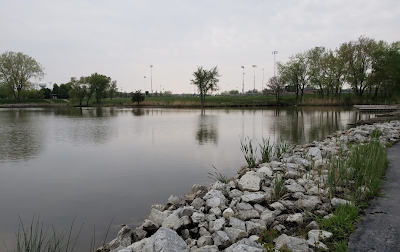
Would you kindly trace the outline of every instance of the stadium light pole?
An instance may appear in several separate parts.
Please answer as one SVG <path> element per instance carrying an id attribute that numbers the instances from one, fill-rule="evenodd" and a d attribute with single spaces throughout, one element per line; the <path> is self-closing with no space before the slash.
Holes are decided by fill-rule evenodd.
<path id="1" fill-rule="evenodd" d="M 245 73 L 244 70 L 244 66 L 241 66 L 241 67 L 243 70 L 243 76 L 242 89 L 242 94 L 244 94 L 244 77 Z"/>
<path id="2" fill-rule="evenodd" d="M 253 94 L 255 91 L 255 69 L 257 66 L 256 65 L 252 65 L 252 66 L 254 69 L 254 76 L 253 74 L 254 79 L 254 83 Z"/>
<path id="3" fill-rule="evenodd" d="M 144 78 L 145 90 L 144 91 L 146 97 L 146 76 L 144 76 Z"/>
<path id="4" fill-rule="evenodd" d="M 152 84 L 152 71 L 153 65 L 150 65 L 151 73 L 151 93 L 153 93 Z"/>
<path id="5" fill-rule="evenodd" d="M 264 78 L 264 68 L 262 68 L 263 74 L 262 82 L 262 86 L 261 93 L 263 92 L 263 88 Z"/>
<path id="6" fill-rule="evenodd" d="M 273 51 L 272 53 L 274 56 L 274 78 L 276 74 L 275 73 L 276 66 L 275 65 L 275 55 L 278 54 L 278 51 Z"/>

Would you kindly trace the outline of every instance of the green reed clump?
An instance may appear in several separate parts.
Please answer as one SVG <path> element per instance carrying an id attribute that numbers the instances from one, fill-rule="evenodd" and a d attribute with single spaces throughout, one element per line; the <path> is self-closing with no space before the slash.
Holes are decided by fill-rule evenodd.
<path id="1" fill-rule="evenodd" d="M 273 146 L 271 145 L 270 144 L 270 139 L 268 138 L 269 139 L 262 138 L 262 144 L 259 143 L 261 156 L 261 159 L 263 163 L 271 161 L 270 160 L 270 158 L 272 154 L 273 150 Z"/>
<path id="2" fill-rule="evenodd" d="M 276 157 L 281 158 L 283 154 L 289 151 L 290 147 L 290 145 L 286 143 L 281 139 L 280 142 L 276 143 L 275 146 L 275 153 Z"/>
<path id="3" fill-rule="evenodd" d="M 281 196 L 283 196 L 286 192 L 286 190 L 284 186 L 284 181 L 283 177 L 278 176 L 276 172 L 275 174 L 274 183 L 273 194 L 273 198 L 275 202 L 279 200 Z"/>
<path id="4" fill-rule="evenodd" d="M 379 139 L 379 137 L 383 135 L 382 131 L 378 130 L 380 129 L 376 129 L 372 131 L 370 135 L 371 138 L 374 139 Z"/>
<path id="5" fill-rule="evenodd" d="M 247 136 L 245 139 L 240 141 L 241 147 L 240 147 L 243 154 L 245 158 L 249 168 L 253 168 L 256 167 L 256 158 L 257 160 L 256 154 L 257 150 L 256 146 L 255 149 L 252 144 L 252 139 L 249 139 Z"/>
<path id="6" fill-rule="evenodd" d="M 39 219 L 34 216 L 31 222 L 30 227 L 25 227 L 20 217 L 20 224 L 17 234 L 16 232 L 17 244 L 17 252 L 64 252 L 73 251 L 75 245 L 83 226 L 83 223 L 76 237 L 72 237 L 72 231 L 74 223 L 75 217 L 69 230 L 65 231 L 58 232 L 53 226 L 50 228 L 44 228 L 43 223 Z"/>
<path id="7" fill-rule="evenodd" d="M 227 184 L 228 181 L 228 177 L 225 175 L 219 172 L 215 166 L 213 164 L 213 168 L 217 171 L 213 171 L 215 172 L 213 173 L 208 172 L 209 176 L 208 177 L 216 181 L 220 181 L 222 183 Z"/>

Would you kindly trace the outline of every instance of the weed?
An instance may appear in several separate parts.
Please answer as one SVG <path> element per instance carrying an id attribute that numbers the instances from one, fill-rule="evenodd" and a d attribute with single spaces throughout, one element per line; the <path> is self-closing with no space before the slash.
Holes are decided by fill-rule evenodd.
<path id="1" fill-rule="evenodd" d="M 275 155 L 279 158 L 281 158 L 282 157 L 284 153 L 288 152 L 290 148 L 290 145 L 286 143 L 281 139 L 280 142 L 275 144 Z"/>
<path id="2" fill-rule="evenodd" d="M 384 134 L 378 129 L 375 129 L 375 131 L 374 129 L 370 135 L 371 138 L 374 139 L 380 139 L 378 138 Z"/>
<path id="3" fill-rule="evenodd" d="M 276 174 L 278 173 L 275 173 L 274 185 L 273 198 L 275 202 L 279 200 L 281 196 L 283 196 L 285 194 L 286 190 L 284 186 L 284 179 L 281 177 Z"/>
<path id="4" fill-rule="evenodd" d="M 253 148 L 252 141 L 252 140 L 247 137 L 246 137 L 243 142 L 242 139 L 240 143 L 241 145 L 241 150 L 245 158 L 249 168 L 253 168 L 256 167 L 256 154 L 257 148 Z"/>
<path id="5" fill-rule="evenodd" d="M 213 168 L 217 171 L 214 171 L 214 174 L 209 172 L 208 171 L 209 176 L 208 177 L 215 180 L 216 181 L 220 181 L 222 183 L 227 184 L 228 180 L 228 177 L 225 175 L 220 173 L 214 165 L 213 164 Z"/>
<path id="6" fill-rule="evenodd" d="M 270 161 L 270 157 L 272 153 L 273 149 L 273 146 L 270 145 L 270 139 L 268 138 L 269 139 L 262 138 L 262 144 L 259 144 L 260 148 L 261 155 L 261 159 L 263 163 L 268 162 Z"/>
<path id="7" fill-rule="evenodd" d="M 20 226 L 18 231 L 16 235 L 17 237 L 17 252 L 40 252 L 44 251 L 59 252 L 63 251 L 67 252 L 69 251 L 73 251 L 75 245 L 83 226 L 83 223 L 76 237 L 75 238 L 71 237 L 75 218 L 74 219 L 68 232 L 63 231 L 61 232 L 57 232 L 54 227 L 44 229 L 43 222 L 40 222 L 39 217 L 37 218 L 33 217 L 30 226 L 30 228 L 26 229 L 20 217 Z M 70 248 L 72 250 L 67 250 Z"/>

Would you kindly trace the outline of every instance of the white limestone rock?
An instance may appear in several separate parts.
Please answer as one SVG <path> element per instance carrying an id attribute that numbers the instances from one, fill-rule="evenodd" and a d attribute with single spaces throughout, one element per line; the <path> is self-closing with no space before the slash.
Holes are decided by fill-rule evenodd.
<path id="1" fill-rule="evenodd" d="M 239 190 L 246 191 L 256 192 L 260 190 L 261 179 L 259 175 L 255 172 L 254 171 L 250 171 L 241 177 L 238 183 Z"/>
<path id="2" fill-rule="evenodd" d="M 178 251 L 185 252 L 189 252 L 190 248 L 180 236 L 176 232 L 172 230 L 167 228 L 161 227 L 157 232 L 150 237 L 148 241 L 143 248 L 143 252 L 174 252 Z"/>

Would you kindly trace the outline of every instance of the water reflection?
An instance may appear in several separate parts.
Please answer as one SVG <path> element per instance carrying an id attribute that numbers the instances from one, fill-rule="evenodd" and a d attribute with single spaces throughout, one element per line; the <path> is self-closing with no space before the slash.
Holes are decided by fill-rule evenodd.
<path id="1" fill-rule="evenodd" d="M 145 115 L 144 109 L 140 108 L 133 108 L 132 111 L 133 115 L 136 116 L 141 116 Z"/>
<path id="2" fill-rule="evenodd" d="M 197 139 L 199 145 L 202 145 L 208 143 L 213 143 L 214 145 L 218 145 L 218 127 L 217 118 L 219 117 L 212 115 L 206 115 L 206 113 L 204 109 L 202 109 L 198 121 L 198 128 L 196 132 L 196 141 Z"/>
<path id="3" fill-rule="evenodd" d="M 41 121 L 36 118 L 37 111 L 31 110 L 13 110 L 9 111 L 1 111 L 0 130 L 0 162 L 24 160 L 26 161 L 38 156 L 43 151 L 43 147 L 46 137 L 43 129 L 41 126 Z"/>

